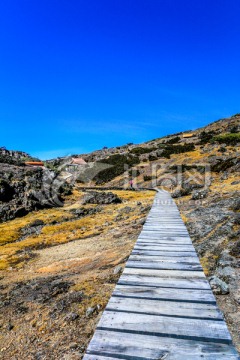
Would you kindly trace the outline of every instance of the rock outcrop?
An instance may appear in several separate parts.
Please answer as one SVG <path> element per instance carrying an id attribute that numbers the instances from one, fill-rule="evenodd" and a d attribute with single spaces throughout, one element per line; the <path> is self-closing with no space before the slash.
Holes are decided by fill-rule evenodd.
<path id="1" fill-rule="evenodd" d="M 31 211 L 49 207 L 62 206 L 63 198 L 64 193 L 69 191 L 69 187 L 58 178 L 54 172 L 45 168 L 24 166 L 18 166 L 6 163 L 0 163 L 0 222 L 8 221 L 17 217 L 22 217 Z"/>

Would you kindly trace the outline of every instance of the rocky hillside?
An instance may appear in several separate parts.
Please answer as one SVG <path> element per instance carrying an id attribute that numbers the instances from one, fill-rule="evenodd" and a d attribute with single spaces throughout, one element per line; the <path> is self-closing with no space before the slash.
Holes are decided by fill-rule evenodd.
<path id="1" fill-rule="evenodd" d="M 39 159 L 33 157 L 26 153 L 21 151 L 9 150 L 4 147 L 1 147 L 0 150 L 0 163 L 3 164 L 3 163 L 7 164 L 11 164 L 21 166 L 23 166 L 25 161 L 39 161 Z"/>
<path id="2" fill-rule="evenodd" d="M 70 191 L 70 187 L 61 180 L 56 172 L 44 167 L 34 167 L 25 165 L 25 161 L 34 161 L 38 160 L 23 152 L 11 151 L 1 148 L 0 151 L 0 223 L 5 221 L 14 219 L 16 217 L 21 217 L 32 211 L 48 207 L 62 206 L 63 197 L 62 196 Z"/>
<path id="3" fill-rule="evenodd" d="M 224 313 L 236 344 L 240 345 L 240 338 L 237 330 L 240 326 L 240 229 L 240 205 L 239 200 L 240 178 L 240 163 L 239 159 L 240 151 L 240 114 L 236 114 L 230 118 L 222 119 L 196 130 L 178 133 L 155 139 L 139 145 L 130 144 L 120 147 L 100 150 L 92 153 L 78 155 L 90 163 L 103 163 L 112 166 L 97 173 L 91 180 L 89 184 L 107 187 L 129 187 L 129 181 L 133 178 L 134 188 L 142 188 L 162 187 L 171 192 L 177 203 L 201 260 L 205 273 L 209 278 L 221 308 Z M 82 176 L 79 177 L 79 184 L 86 186 L 82 182 Z"/>
<path id="4" fill-rule="evenodd" d="M 100 150 L 89 154 L 79 154 L 72 156 L 83 158 L 87 165 L 71 167 L 71 159 L 59 158 L 46 162 L 46 169 L 32 168 L 5 162 L 0 165 L 0 204 L 2 223 L 0 227 L 0 268 L 3 276 L 0 299 L 0 305 L 3 316 L 0 320 L 0 359 L 2 354 L 4 359 L 24 358 L 31 359 L 81 359 L 106 302 L 137 237 L 153 199 L 154 191 L 129 191 L 129 183 L 132 179 L 134 189 L 162 187 L 171 192 L 178 205 L 201 261 L 204 270 L 217 297 L 218 303 L 225 316 L 236 346 L 240 349 L 240 339 L 238 331 L 240 324 L 240 206 L 239 198 L 240 172 L 240 113 L 230 118 L 219 120 L 200 129 L 170 135 L 141 144 L 130 144 L 120 147 Z M 66 197 L 58 191 L 63 184 L 73 185 L 73 192 Z M 88 186 L 101 188 L 106 190 L 84 194 Z M 53 199 L 56 207 L 49 209 L 49 199 Z M 125 192 L 113 190 L 109 195 L 109 189 L 125 188 Z M 61 202 L 61 196 L 65 198 L 65 202 Z"/>

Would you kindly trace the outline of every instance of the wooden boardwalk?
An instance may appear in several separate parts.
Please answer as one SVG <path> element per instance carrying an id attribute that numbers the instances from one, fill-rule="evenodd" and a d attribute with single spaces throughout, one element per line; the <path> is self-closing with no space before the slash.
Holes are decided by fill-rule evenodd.
<path id="1" fill-rule="evenodd" d="M 99 323 L 85 355 L 83 360 L 110 360 L 114 359 L 139 360 L 150 359 L 183 360 L 204 359 L 215 360 L 240 359 L 232 343 L 231 337 L 203 271 L 189 235 L 180 215 L 177 207 L 168 193 L 160 190 L 156 195 L 153 205 L 146 222 L 123 272 Z"/>

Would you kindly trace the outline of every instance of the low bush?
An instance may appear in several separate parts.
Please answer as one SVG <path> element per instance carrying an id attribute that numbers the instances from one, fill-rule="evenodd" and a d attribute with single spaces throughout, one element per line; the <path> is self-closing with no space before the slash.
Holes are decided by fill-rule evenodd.
<path id="1" fill-rule="evenodd" d="M 99 172 L 94 178 L 96 182 L 96 184 L 102 184 L 107 182 L 124 173 L 125 169 L 125 165 L 132 167 L 140 163 L 140 161 L 138 157 L 131 154 L 129 155 L 114 154 L 116 155 L 111 155 L 108 159 L 104 159 L 104 163 L 107 164 L 112 165 L 112 166 Z M 101 163 L 102 161 L 101 160 L 96 163 Z"/>
<path id="2" fill-rule="evenodd" d="M 175 137 L 167 141 L 166 140 L 166 144 L 174 144 L 179 142 L 180 141 L 180 137 L 178 136 L 176 137 Z"/>
<path id="3" fill-rule="evenodd" d="M 227 145 L 235 145 L 240 142 L 240 132 L 236 133 L 228 133 L 221 135 L 216 136 L 211 140 L 214 142 L 223 143 Z"/>
<path id="4" fill-rule="evenodd" d="M 224 171 L 225 171 L 229 168 L 235 165 L 235 163 L 234 158 L 230 158 L 232 159 L 222 160 L 211 166 L 211 170 L 214 172 L 218 173 Z"/>
<path id="5" fill-rule="evenodd" d="M 211 141 L 216 133 L 215 131 L 210 131 L 208 132 L 202 131 L 199 136 L 200 140 L 199 144 L 203 145 L 208 143 L 211 142 Z"/>
<path id="6" fill-rule="evenodd" d="M 158 157 L 154 155 L 150 154 L 149 157 L 149 161 L 154 161 L 158 159 Z"/>
<path id="7" fill-rule="evenodd" d="M 161 157 L 164 157 L 169 159 L 172 154 L 178 154 L 187 152 L 195 150 L 195 147 L 193 143 L 188 143 L 190 144 L 178 145 L 169 145 L 165 146 L 165 147 L 161 155 Z"/>
<path id="8" fill-rule="evenodd" d="M 149 175 L 144 175 L 143 179 L 145 180 L 143 181 L 148 181 L 152 180 L 153 177 Z"/>
<path id="9" fill-rule="evenodd" d="M 149 153 L 158 149 L 154 147 L 149 148 L 143 147 L 137 147 L 131 150 L 130 151 L 131 154 L 139 155 Z"/>
<path id="10" fill-rule="evenodd" d="M 238 126 L 234 126 L 230 129 L 230 133 L 238 133 Z"/>

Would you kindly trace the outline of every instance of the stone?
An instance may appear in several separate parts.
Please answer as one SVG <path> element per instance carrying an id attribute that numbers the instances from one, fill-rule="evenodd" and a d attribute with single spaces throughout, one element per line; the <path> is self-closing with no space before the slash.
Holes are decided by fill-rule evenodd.
<path id="1" fill-rule="evenodd" d="M 7 327 L 7 328 L 10 332 L 14 327 L 12 323 L 9 323 Z"/>
<path id="2" fill-rule="evenodd" d="M 121 273 L 123 269 L 123 267 L 119 265 L 115 267 L 114 272 L 113 270 L 114 275 L 117 275 Z"/>
<path id="3" fill-rule="evenodd" d="M 240 181 L 235 181 L 230 184 L 232 185 L 236 185 L 240 184 Z"/>
<path id="4" fill-rule="evenodd" d="M 129 206 L 127 206 L 123 208 L 119 211 L 119 214 L 128 214 L 132 211 L 134 210 Z"/>
<path id="5" fill-rule="evenodd" d="M 71 322 L 69 321 L 74 321 L 79 318 L 79 314 L 75 313 L 70 313 L 66 315 L 65 320 Z"/>
<path id="6" fill-rule="evenodd" d="M 144 225 L 145 223 L 145 219 L 140 219 L 138 223 L 140 224 L 138 225 Z"/>
<path id="7" fill-rule="evenodd" d="M 89 307 L 86 311 L 86 316 L 89 317 L 93 315 L 96 310 L 96 307 Z"/>
<path id="8" fill-rule="evenodd" d="M 22 165 L 17 166 L 10 163 L 0 163 L 0 222 L 4 222 L 15 218 L 24 216 L 32 211 L 59 206 L 63 206 L 62 189 L 62 182 L 57 180 L 57 176 L 55 172 L 45 168 L 34 167 L 30 167 Z"/>
<path id="9" fill-rule="evenodd" d="M 206 198 L 208 194 L 208 190 L 197 190 L 193 191 L 192 195 L 191 199 L 192 197 L 192 200 L 196 200 Z"/>
<path id="10" fill-rule="evenodd" d="M 122 203 L 122 200 L 115 194 L 111 192 L 106 192 L 90 191 L 92 192 L 88 192 L 84 197 L 82 201 L 82 204 L 117 204 Z"/>
<path id="11" fill-rule="evenodd" d="M 227 283 L 231 282 L 234 278 L 235 277 L 235 273 L 234 269 L 230 266 L 226 266 L 224 267 L 218 267 L 216 270 L 216 275 L 220 278 L 225 282 Z"/>
<path id="12" fill-rule="evenodd" d="M 227 284 L 216 276 L 211 276 L 209 280 L 211 288 L 212 288 L 214 294 L 219 295 L 225 295 L 229 293 L 229 288 Z"/>
<path id="13" fill-rule="evenodd" d="M 231 255 L 235 257 L 240 257 L 240 240 L 238 240 L 232 247 L 231 251 L 230 252 Z"/>

